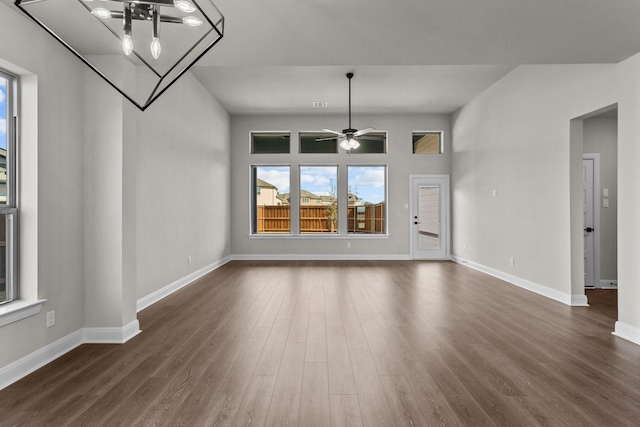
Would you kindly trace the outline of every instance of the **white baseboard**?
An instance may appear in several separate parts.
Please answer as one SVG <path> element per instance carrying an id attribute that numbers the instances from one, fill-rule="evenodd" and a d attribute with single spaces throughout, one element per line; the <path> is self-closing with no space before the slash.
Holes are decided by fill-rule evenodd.
<path id="1" fill-rule="evenodd" d="M 573 295 L 556 290 L 530 281 L 493 268 L 482 265 L 456 256 L 451 256 L 452 260 L 456 262 L 500 279 L 514 285 L 570 306 L 587 306 L 587 300 L 585 295 Z"/>
<path id="2" fill-rule="evenodd" d="M 600 280 L 600 288 L 603 289 L 617 289 L 617 280 Z"/>
<path id="3" fill-rule="evenodd" d="M 571 306 L 579 306 L 588 307 L 589 305 L 587 296 L 583 294 L 579 294 L 575 295 L 571 295 Z"/>
<path id="4" fill-rule="evenodd" d="M 199 278 L 212 271 L 231 261 L 232 257 L 228 256 L 196 271 L 142 298 L 137 301 L 137 312 L 142 310 L 159 301 L 167 296 L 188 285 Z"/>
<path id="5" fill-rule="evenodd" d="M 122 344 L 140 333 L 139 322 L 136 320 L 121 328 L 84 328 L 76 331 L 8 365 L 0 369 L 0 390 L 10 385 L 83 344 L 90 343 Z"/>
<path id="6" fill-rule="evenodd" d="M 141 332 L 138 320 L 137 319 L 121 328 L 116 327 L 100 328 L 83 328 L 68 335 L 0 369 L 0 390 L 23 378 L 36 370 L 60 357 L 70 351 L 83 344 L 93 343 L 108 344 L 123 344 Z M 232 257 L 228 257 L 201 269 L 137 301 L 138 312 L 143 309 L 192 282 L 200 277 L 230 261 Z"/>
<path id="7" fill-rule="evenodd" d="M 78 330 L 16 361 L 0 369 L 0 390 L 10 385 L 26 376 L 45 365 L 77 347 L 83 343 L 83 334 L 82 330 Z"/>
<path id="8" fill-rule="evenodd" d="M 121 328 L 113 327 L 115 328 L 83 328 L 83 343 L 117 344 L 123 344 L 140 333 L 139 322 L 137 319 Z"/>
<path id="9" fill-rule="evenodd" d="M 638 345 L 640 345 L 640 328 L 618 321 L 616 321 L 615 325 L 615 329 L 612 334 L 619 337 Z"/>
<path id="10" fill-rule="evenodd" d="M 353 255 L 347 254 L 238 254 L 232 256 L 232 260 L 263 261 L 261 260 L 270 261 L 307 260 L 338 260 L 361 261 L 374 260 L 378 261 L 391 260 L 397 261 L 404 260 L 413 260 L 409 254 L 404 255 L 392 254 L 383 255 L 374 254 L 370 255 L 362 254 Z"/>

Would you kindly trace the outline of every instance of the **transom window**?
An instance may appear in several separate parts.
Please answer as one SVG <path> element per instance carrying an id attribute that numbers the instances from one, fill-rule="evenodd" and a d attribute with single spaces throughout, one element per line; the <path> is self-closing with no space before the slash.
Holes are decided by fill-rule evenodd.
<path id="1" fill-rule="evenodd" d="M 334 134 L 319 132 L 300 132 L 299 135 L 300 149 L 300 153 L 338 153 L 338 138 Z"/>
<path id="2" fill-rule="evenodd" d="M 355 138 L 361 145 L 356 149 L 351 150 L 351 154 L 365 154 L 374 153 L 381 154 L 386 153 L 387 141 L 387 133 L 382 131 L 375 131 Z"/>
<path id="3" fill-rule="evenodd" d="M 251 132 L 251 154 L 275 154 L 290 153 L 290 132 Z"/>
<path id="4" fill-rule="evenodd" d="M 443 153 L 442 131 L 418 131 L 412 133 L 413 149 L 413 154 L 439 154 Z"/>

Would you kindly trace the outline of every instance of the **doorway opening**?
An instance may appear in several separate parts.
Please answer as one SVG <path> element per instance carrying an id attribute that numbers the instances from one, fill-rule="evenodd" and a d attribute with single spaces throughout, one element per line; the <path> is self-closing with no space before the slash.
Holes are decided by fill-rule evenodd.
<path id="1" fill-rule="evenodd" d="M 411 229 L 410 238 L 411 254 L 413 259 L 448 259 L 450 254 L 449 219 L 449 175 L 410 175 L 410 182 L 410 215 L 410 223 Z"/>
<path id="2" fill-rule="evenodd" d="M 581 183 L 580 189 L 582 210 L 579 223 L 583 245 L 583 256 L 573 258 L 575 262 L 582 262 L 583 280 L 578 280 L 578 268 L 573 268 L 574 276 L 572 290 L 574 296 L 580 293 L 579 289 L 583 287 L 585 298 L 594 311 L 605 310 L 610 314 L 617 313 L 617 186 L 617 105 L 613 105 L 573 120 L 572 126 L 572 146 L 582 154 Z M 573 194 L 578 193 L 574 187 Z M 578 227 L 573 228 L 577 234 Z M 574 243 L 580 242 L 576 237 Z"/>

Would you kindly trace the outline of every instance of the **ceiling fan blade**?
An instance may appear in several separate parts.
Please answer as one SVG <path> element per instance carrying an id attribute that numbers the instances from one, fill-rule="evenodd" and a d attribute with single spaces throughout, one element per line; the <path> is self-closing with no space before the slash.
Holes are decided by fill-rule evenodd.
<path id="1" fill-rule="evenodd" d="M 354 133 L 355 138 L 356 137 L 367 134 L 368 133 L 376 131 L 376 129 L 370 127 L 358 131 Z"/>
<path id="2" fill-rule="evenodd" d="M 338 136 L 334 136 L 336 137 L 321 138 L 315 139 L 316 142 L 331 141 L 336 141 L 338 138 Z"/>
<path id="3" fill-rule="evenodd" d="M 364 140 L 375 141 L 384 141 L 385 139 L 385 137 L 383 136 L 371 135 L 367 136 L 363 136 L 355 137 L 356 140 L 360 140 L 360 141 Z"/>
<path id="4" fill-rule="evenodd" d="M 323 133 L 324 132 L 330 133 L 338 135 L 343 135 L 343 133 L 328 129 L 322 129 Z"/>

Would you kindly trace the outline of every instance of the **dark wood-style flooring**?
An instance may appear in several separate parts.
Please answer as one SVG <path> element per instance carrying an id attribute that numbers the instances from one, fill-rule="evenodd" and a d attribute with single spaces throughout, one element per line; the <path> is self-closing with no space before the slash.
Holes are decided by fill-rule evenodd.
<path id="1" fill-rule="evenodd" d="M 5 426 L 148 426 L 425 426 L 440 425 L 463 426 L 640 426 L 640 347 L 612 335 L 615 319 L 615 291 L 590 291 L 593 307 L 568 307 L 452 262 L 310 261 L 272 262 L 234 261 L 139 313 L 142 333 L 124 345 L 84 345 L 0 392 L 0 425 Z"/>

